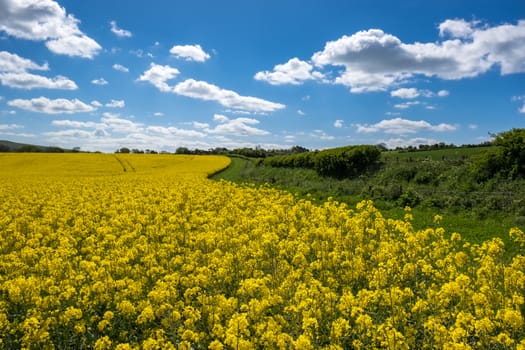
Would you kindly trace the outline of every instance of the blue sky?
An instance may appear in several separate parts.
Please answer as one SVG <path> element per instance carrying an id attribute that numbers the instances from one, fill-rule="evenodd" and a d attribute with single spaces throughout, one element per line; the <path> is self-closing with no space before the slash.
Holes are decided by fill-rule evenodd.
<path id="1" fill-rule="evenodd" d="M 360 1 L 323 0 L 262 1 L 174 1 L 162 0 L 152 1 L 0 0 L 0 139 L 94 151 L 112 152 L 121 147 L 173 151 L 180 146 L 192 148 L 241 147 L 288 148 L 295 145 L 316 149 L 356 144 L 385 144 L 390 147 L 446 142 L 458 145 L 490 140 L 489 134 L 525 126 L 525 4 L 522 0 Z"/>

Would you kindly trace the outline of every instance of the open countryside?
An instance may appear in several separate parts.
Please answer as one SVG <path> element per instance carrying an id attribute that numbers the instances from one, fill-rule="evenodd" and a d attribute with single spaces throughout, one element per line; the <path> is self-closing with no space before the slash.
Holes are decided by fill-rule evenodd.
<path id="1" fill-rule="evenodd" d="M 511 228 L 507 234 L 514 247 L 511 254 L 502 239 L 497 237 L 473 244 L 456 232 L 447 232 L 439 225 L 443 218 L 436 214 L 430 227 L 414 229 L 412 210 L 407 206 L 401 219 L 388 219 L 366 199 L 352 206 L 329 199 L 320 204 L 269 186 L 239 185 L 224 180 L 214 181 L 207 177 L 231 164 L 228 157 L 199 155 L 0 153 L 1 244 L 0 249 L 0 343 L 3 348 L 187 349 L 322 348 L 444 348 L 467 344 L 474 348 L 520 348 L 524 346 L 525 235 L 519 228 Z"/>
<path id="2" fill-rule="evenodd" d="M 354 350 L 387 349 L 525 350 L 525 8 L 523 0 L 399 1 L 383 0 L 146 1 L 0 0 L 0 350 L 174 350 Z"/>

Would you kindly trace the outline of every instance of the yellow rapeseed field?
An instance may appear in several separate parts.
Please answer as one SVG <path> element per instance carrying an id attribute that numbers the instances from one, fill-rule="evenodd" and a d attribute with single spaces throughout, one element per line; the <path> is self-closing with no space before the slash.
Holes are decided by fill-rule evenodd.
<path id="1" fill-rule="evenodd" d="M 434 227 L 415 231 L 409 207 L 403 220 L 385 219 L 369 200 L 352 208 L 330 199 L 320 206 L 273 188 L 210 181 L 206 176 L 228 165 L 229 158 L 212 156 L 75 154 L 0 154 L 0 348 L 5 349 L 286 349 L 525 349 L 525 235 L 518 228 L 510 231 L 520 254 L 508 258 L 503 242 L 497 238 L 476 246 L 463 241 L 459 233 L 446 234 L 439 226 L 440 217 L 436 215 Z"/>

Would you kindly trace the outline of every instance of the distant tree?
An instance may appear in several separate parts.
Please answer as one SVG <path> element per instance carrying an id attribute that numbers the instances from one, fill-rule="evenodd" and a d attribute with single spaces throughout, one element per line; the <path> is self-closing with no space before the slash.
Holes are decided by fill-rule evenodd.
<path id="1" fill-rule="evenodd" d="M 120 148 L 120 149 L 115 152 L 117 153 L 130 153 L 130 149 L 126 147 L 124 147 Z"/>
<path id="2" fill-rule="evenodd" d="M 178 154 L 191 154 L 191 151 L 186 147 L 179 147 L 177 148 L 175 153 Z"/>
<path id="3" fill-rule="evenodd" d="M 73 147 L 72 152 L 76 153 L 80 152 L 81 148 L 82 147 L 80 147 L 76 146 L 78 147 Z"/>
<path id="4" fill-rule="evenodd" d="M 0 152 L 9 152 L 11 151 L 10 147 L 6 145 L 0 144 Z"/>
<path id="5" fill-rule="evenodd" d="M 292 153 L 301 153 L 308 152 L 310 151 L 306 148 L 298 145 L 294 146 L 290 149 L 291 154 Z"/>

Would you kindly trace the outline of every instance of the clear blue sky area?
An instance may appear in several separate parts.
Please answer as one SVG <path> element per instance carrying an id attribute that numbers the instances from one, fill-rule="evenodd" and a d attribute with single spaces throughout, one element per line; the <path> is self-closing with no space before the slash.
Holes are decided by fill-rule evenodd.
<path id="1" fill-rule="evenodd" d="M 364 1 L 312 0 L 141 1 L 129 0 L 102 1 L 0 0 L 0 139 L 94 151 L 112 152 L 121 147 L 173 151 L 178 147 L 206 149 L 217 147 L 237 148 L 242 147 L 287 148 L 296 145 L 316 149 L 356 144 L 384 144 L 390 147 L 438 143 L 475 144 L 490 140 L 490 134 L 525 126 L 525 2 L 521 0 Z"/>

